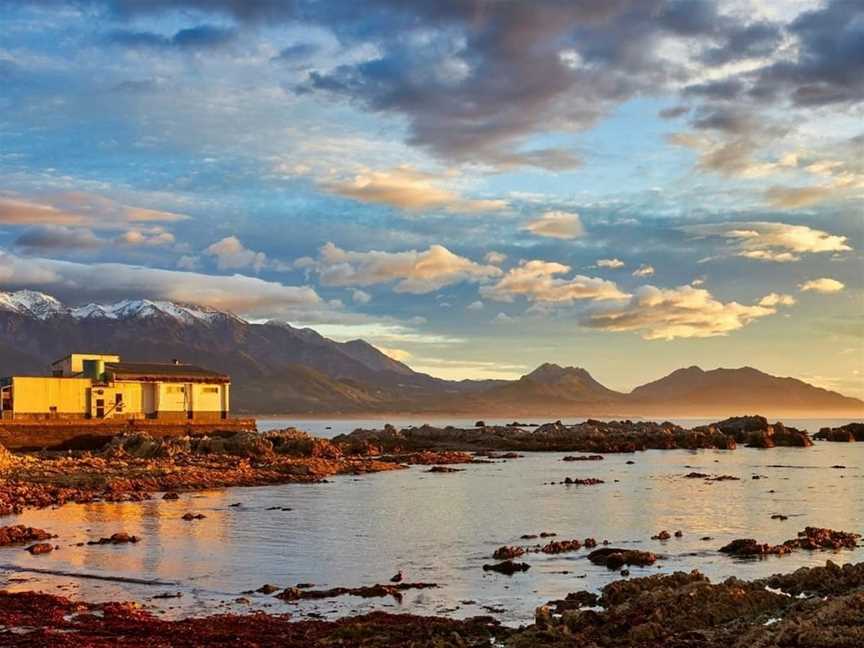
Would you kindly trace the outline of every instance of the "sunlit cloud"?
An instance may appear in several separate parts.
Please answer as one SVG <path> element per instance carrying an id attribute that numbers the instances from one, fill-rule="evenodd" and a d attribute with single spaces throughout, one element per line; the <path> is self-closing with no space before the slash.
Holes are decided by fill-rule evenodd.
<path id="1" fill-rule="evenodd" d="M 538 218 L 530 221 L 524 225 L 522 229 L 539 236 L 561 239 L 574 239 L 582 236 L 586 233 L 580 217 L 577 213 L 559 211 L 548 211 Z"/>
<path id="2" fill-rule="evenodd" d="M 366 252 L 351 251 L 342 249 L 332 243 L 328 243 L 320 249 L 318 257 L 299 259 L 295 265 L 299 268 L 317 272 L 321 284 L 331 286 L 368 286 L 395 282 L 394 292 L 421 294 L 428 293 L 446 286 L 466 281 L 474 282 L 487 280 L 501 275 L 501 270 L 494 266 L 480 264 L 455 254 L 442 245 L 432 245 L 425 251 L 412 250 L 401 252 L 370 251 Z"/>
<path id="3" fill-rule="evenodd" d="M 382 171 L 366 170 L 347 180 L 336 180 L 323 183 L 322 187 L 333 193 L 365 203 L 382 204 L 408 211 L 419 212 L 439 210 L 452 213 L 475 213 L 500 211 L 508 206 L 504 200 L 485 200 L 468 198 L 449 188 L 442 185 L 444 178 L 439 175 L 424 172 L 408 167 L 399 167 Z"/>
<path id="4" fill-rule="evenodd" d="M 236 236 L 228 236 L 210 245 L 206 250 L 206 254 L 215 258 L 219 269 L 234 269 L 251 268 L 258 272 L 267 264 L 267 256 L 262 252 L 257 252 L 246 248 Z"/>
<path id="5" fill-rule="evenodd" d="M 533 302 L 570 303 L 579 300 L 621 300 L 629 297 L 620 290 L 614 282 L 598 278 L 579 275 L 568 278 L 559 277 L 572 271 L 569 266 L 559 263 L 533 260 L 521 262 L 519 266 L 511 269 L 495 284 L 481 287 L 480 293 L 486 298 L 502 302 L 512 302 L 517 297 L 523 297 Z"/>
<path id="6" fill-rule="evenodd" d="M 632 276 L 637 277 L 646 277 L 651 276 L 655 274 L 655 270 L 653 266 L 645 264 L 643 264 L 632 273 Z"/>
<path id="7" fill-rule="evenodd" d="M 775 306 L 784 304 L 783 298 L 767 296 L 757 304 L 749 306 L 734 302 L 723 302 L 715 298 L 707 290 L 691 286 L 663 289 L 648 285 L 638 289 L 626 304 L 594 310 L 581 321 L 584 326 L 608 331 L 623 332 L 631 331 L 640 333 L 642 338 L 648 340 L 670 340 L 678 338 L 704 338 L 724 335 L 742 328 L 753 321 L 777 313 Z"/>
<path id="8" fill-rule="evenodd" d="M 801 284 L 798 288 L 803 292 L 814 292 L 824 294 L 838 293 L 844 290 L 845 284 L 837 280 L 830 278 L 817 278 L 819 279 L 809 280 Z"/>
<path id="9" fill-rule="evenodd" d="M 597 260 L 596 265 L 597 267 L 614 269 L 623 268 L 626 264 L 619 259 L 615 258 L 609 259 L 601 259 Z"/>
<path id="10" fill-rule="evenodd" d="M 803 254 L 812 254 L 848 251 L 852 249 L 849 245 L 847 237 L 833 234 L 804 225 L 794 225 L 776 222 L 732 222 L 732 223 L 697 225 L 684 228 L 684 230 L 698 237 L 720 237 L 726 240 L 733 255 L 762 261 L 781 262 L 792 262 L 800 260 Z"/>

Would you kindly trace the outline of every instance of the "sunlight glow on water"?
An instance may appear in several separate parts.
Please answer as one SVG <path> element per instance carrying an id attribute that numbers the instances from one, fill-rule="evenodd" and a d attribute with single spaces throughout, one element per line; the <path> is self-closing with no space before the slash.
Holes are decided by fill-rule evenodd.
<path id="1" fill-rule="evenodd" d="M 58 510 L 32 511 L 2 520 L 2 524 L 27 524 L 58 533 L 60 550 L 46 556 L 31 556 L 21 548 L 0 549 L 1 578 L 27 579 L 6 584 L 11 589 L 52 591 L 89 600 L 136 599 L 173 614 L 212 613 L 219 602 L 236 611 L 258 608 L 276 612 L 342 614 L 379 609 L 462 616 L 490 613 L 484 606 L 506 610 L 495 615 L 507 623 L 530 621 L 537 605 L 579 589 L 595 589 L 620 576 L 586 561 L 587 550 L 555 556 L 528 555 L 531 571 L 509 577 L 482 571 L 497 546 L 520 543 L 521 534 L 554 531 L 562 538 L 594 538 L 662 554 L 661 571 L 698 569 L 715 579 L 733 575 L 749 579 L 833 560 L 840 563 L 864 560 L 864 549 L 839 553 L 806 552 L 754 561 L 737 561 L 715 551 L 731 539 L 747 536 L 773 544 L 793 537 L 806 526 L 824 526 L 849 531 L 864 532 L 864 444 L 817 443 L 814 448 L 745 449 L 733 451 L 650 451 L 628 455 L 607 455 L 602 462 L 561 462 L 564 453 L 526 453 L 526 458 L 486 465 L 467 465 L 464 472 L 428 475 L 425 467 L 358 477 L 337 477 L 327 484 L 242 488 L 182 495 L 180 501 L 155 500 L 141 504 L 68 505 Z M 284 603 L 267 595 L 246 595 L 250 604 L 232 603 L 243 592 L 270 582 L 283 587 L 306 581 L 321 587 L 368 585 L 383 582 L 401 568 L 407 581 L 435 581 L 441 588 L 407 593 L 404 600 L 343 598 L 298 604 Z M 138 545 L 79 547 L 73 545 L 123 530 L 143 537 Z M 155 585 L 74 578 L 27 572 L 28 568 L 161 581 Z M 606 483 L 591 487 L 544 485 L 567 477 L 601 477 Z M 682 477 L 690 471 L 738 476 L 742 480 L 712 483 Z M 682 530 L 685 537 L 662 542 L 649 539 L 660 530 Z M 206 519 L 188 523 L 179 518 L 188 511 L 205 513 Z M 151 600 L 156 593 L 183 592 L 181 599 Z M 656 567 L 630 570 L 634 577 L 659 572 Z M 790 516 L 785 522 L 769 519 L 775 512 Z M 266 510 L 273 506 L 292 508 L 288 511 Z"/>

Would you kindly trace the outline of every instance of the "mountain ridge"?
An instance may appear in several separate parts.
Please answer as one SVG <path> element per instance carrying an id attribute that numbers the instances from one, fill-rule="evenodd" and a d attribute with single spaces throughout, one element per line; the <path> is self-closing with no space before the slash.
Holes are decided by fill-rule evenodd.
<path id="1" fill-rule="evenodd" d="M 793 378 L 772 376 L 752 367 L 705 369 L 692 365 L 622 393 L 605 387 L 584 368 L 545 363 L 514 381 L 449 381 L 413 370 L 410 366 L 387 355 L 364 340 L 334 341 L 309 328 L 296 328 L 284 322 L 252 323 L 234 314 L 210 308 L 157 300 L 124 300 L 114 303 L 68 307 L 49 295 L 35 291 L 0 292 L 0 374 L 46 373 L 51 362 L 71 351 L 80 350 L 118 353 L 127 358 L 144 361 L 164 361 L 174 357 L 231 374 L 234 381 L 232 392 L 235 411 L 253 413 L 294 413 L 340 415 L 403 412 L 431 413 L 571 415 L 695 414 L 736 413 L 743 411 L 864 411 L 864 402 Z"/>

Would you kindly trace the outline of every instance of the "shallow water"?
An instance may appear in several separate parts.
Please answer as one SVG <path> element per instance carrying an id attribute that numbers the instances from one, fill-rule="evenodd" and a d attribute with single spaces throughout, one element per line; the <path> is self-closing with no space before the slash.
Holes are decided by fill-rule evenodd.
<path id="1" fill-rule="evenodd" d="M 777 544 L 809 525 L 864 532 L 864 444 L 817 443 L 813 448 L 650 451 L 627 455 L 610 455 L 598 462 L 561 462 L 564 453 L 528 453 L 520 460 L 464 466 L 464 473 L 428 474 L 425 467 L 357 477 L 337 477 L 324 484 L 244 488 L 182 495 L 179 501 L 154 500 L 140 504 L 73 505 L 0 519 L 0 524 L 24 523 L 58 533 L 60 550 L 45 556 L 31 556 L 21 548 L 0 549 L 0 586 L 15 590 L 44 590 L 95 601 L 136 599 L 167 615 L 210 613 L 222 609 L 337 615 L 379 609 L 461 617 L 489 613 L 508 623 L 529 622 L 537 605 L 579 589 L 596 589 L 621 576 L 586 561 L 587 550 L 555 556 L 529 554 L 530 571 L 509 577 L 481 570 L 497 546 L 520 543 L 519 535 L 544 531 L 557 532 L 559 539 L 588 537 L 663 554 L 659 567 L 631 568 L 632 576 L 697 568 L 715 579 L 733 575 L 749 579 L 833 560 L 840 563 L 864 560 L 864 551 L 800 553 L 751 561 L 735 560 L 715 551 L 732 538 L 747 537 Z M 308 581 L 319 587 L 368 585 L 383 582 L 401 568 L 407 581 L 432 581 L 441 588 L 406 593 L 404 600 L 347 598 L 287 604 L 269 596 L 241 594 L 267 583 L 285 586 Z M 143 537 L 136 546 L 73 546 L 121 530 Z M 682 477 L 690 471 L 738 476 L 742 480 L 711 483 Z M 567 477 L 600 477 L 606 483 L 595 486 L 546 485 Z M 662 529 L 683 531 L 685 537 L 662 542 L 649 539 Z M 204 512 L 206 519 L 188 523 L 179 519 L 186 511 Z M 156 581 L 151 583 L 98 580 L 81 576 Z M 180 599 L 152 600 L 153 595 L 182 592 Z M 769 519 L 774 512 L 790 516 L 785 522 Z M 34 569 L 74 575 L 38 574 Z"/>

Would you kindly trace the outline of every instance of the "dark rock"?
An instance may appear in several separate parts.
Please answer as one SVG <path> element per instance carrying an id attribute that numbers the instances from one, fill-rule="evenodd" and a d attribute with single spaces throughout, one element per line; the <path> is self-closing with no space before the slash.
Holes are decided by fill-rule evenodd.
<path id="1" fill-rule="evenodd" d="M 483 571 L 492 571 L 508 575 L 512 575 L 519 572 L 523 572 L 530 569 L 530 565 L 523 563 L 517 563 L 510 560 L 506 560 L 502 562 L 494 564 L 487 564 L 483 565 Z"/>
<path id="2" fill-rule="evenodd" d="M 27 551 L 33 555 L 40 555 L 49 553 L 54 550 L 54 545 L 49 543 L 41 542 L 42 543 L 37 543 L 27 547 Z"/>

